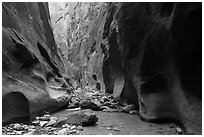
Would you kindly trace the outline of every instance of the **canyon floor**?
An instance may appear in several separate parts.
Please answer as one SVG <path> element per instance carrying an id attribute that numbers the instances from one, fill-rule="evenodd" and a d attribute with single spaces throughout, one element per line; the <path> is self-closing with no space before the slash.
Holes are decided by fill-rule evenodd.
<path id="1" fill-rule="evenodd" d="M 28 125 L 21 123 L 13 123 L 2 127 L 3 135 L 157 135 L 172 135 L 183 134 L 181 129 L 177 125 L 173 123 L 152 123 L 141 120 L 138 112 L 132 104 L 121 105 L 113 99 L 112 94 L 107 94 L 94 90 L 87 90 L 79 89 L 72 93 L 72 98 L 70 103 L 66 108 L 56 112 L 52 113 L 48 113 L 38 117 L 34 118 L 30 125 Z M 83 125 L 84 122 L 89 123 L 89 125 Z"/>
<path id="2" fill-rule="evenodd" d="M 146 122 L 141 120 L 138 115 L 131 115 L 126 113 L 118 112 L 108 112 L 98 111 L 94 111 L 98 117 L 99 118 L 97 123 L 96 124 L 92 126 L 85 127 L 83 128 L 85 129 L 78 134 L 89 135 L 137 135 L 153 135 L 157 134 L 164 135 L 176 135 L 178 134 L 177 127 L 174 123 L 168 124 L 158 124 Z M 66 116 L 67 112 L 67 110 L 63 110 L 59 112 L 58 112 L 52 115 L 58 118 L 62 118 Z"/>

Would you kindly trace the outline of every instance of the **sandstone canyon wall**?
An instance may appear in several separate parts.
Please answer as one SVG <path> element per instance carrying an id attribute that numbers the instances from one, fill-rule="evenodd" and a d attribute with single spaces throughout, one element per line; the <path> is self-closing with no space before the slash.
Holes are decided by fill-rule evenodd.
<path id="1" fill-rule="evenodd" d="M 3 37 L 2 49 L 3 61 L 3 121 L 13 118 L 13 114 L 29 116 L 33 113 L 50 108 L 55 108 L 64 106 L 69 98 L 66 90 L 57 90 L 51 87 L 74 87 L 88 85 L 98 86 L 102 92 L 113 93 L 115 99 L 122 104 L 130 103 L 137 105 L 141 119 L 152 122 L 175 122 L 181 125 L 186 133 L 201 134 L 202 128 L 202 16 L 202 3 L 81 3 L 77 2 L 74 3 L 3 3 L 3 25 L 2 29 Z M 11 112 L 7 106 L 13 106 L 16 102 L 20 102 L 13 107 L 18 108 L 22 104 L 26 104 L 22 110 L 13 109 L 16 112 Z"/>
<path id="2" fill-rule="evenodd" d="M 38 115 L 43 111 L 53 109 L 58 109 L 59 107 L 66 106 L 67 101 L 69 100 L 69 96 L 66 91 L 57 91 L 51 87 L 60 87 L 64 84 L 67 85 L 66 78 L 67 70 L 65 70 L 65 66 L 60 54 L 61 52 L 57 47 L 55 43 L 52 31 L 49 24 L 49 13 L 47 3 L 3 3 L 2 6 L 2 119 L 4 123 L 11 121 L 14 121 L 20 118 L 25 121 L 29 121 L 33 116 Z"/>
<path id="3" fill-rule="evenodd" d="M 111 92 L 122 102 L 127 102 L 137 104 L 142 119 L 156 122 L 168 120 L 177 120 L 182 121 L 188 133 L 202 131 L 195 125 L 201 125 L 201 117 L 202 83 L 202 37 L 201 12 L 202 8 L 200 3 L 111 3 L 109 9 L 109 14 L 107 17 L 104 33 L 104 38 L 108 38 L 109 50 L 109 58 L 104 61 L 103 70 L 103 74 L 106 91 Z"/>

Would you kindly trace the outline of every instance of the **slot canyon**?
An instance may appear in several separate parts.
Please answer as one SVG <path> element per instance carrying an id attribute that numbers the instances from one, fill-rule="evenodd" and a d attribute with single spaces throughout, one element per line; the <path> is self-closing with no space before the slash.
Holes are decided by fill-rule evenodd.
<path id="1" fill-rule="evenodd" d="M 159 134 L 163 135 L 168 134 L 191 134 L 202 135 L 202 2 L 91 2 L 2 2 L 2 126 L 2 133 L 8 135 L 46 135 L 91 135 L 116 135 Z"/>

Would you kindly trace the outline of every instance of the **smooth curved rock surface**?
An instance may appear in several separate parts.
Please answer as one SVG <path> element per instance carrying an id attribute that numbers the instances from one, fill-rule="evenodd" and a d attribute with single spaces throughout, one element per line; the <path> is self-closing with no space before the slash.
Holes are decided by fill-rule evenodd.
<path id="1" fill-rule="evenodd" d="M 201 134 L 202 128 L 202 62 L 202 4 L 200 3 L 66 3 L 62 4 L 63 9 L 54 6 L 55 10 L 60 10 L 59 14 L 51 14 L 51 21 L 49 18 L 49 12 L 47 3 L 3 3 L 2 12 L 3 19 L 2 36 L 2 58 L 3 72 L 2 79 L 3 99 L 12 92 L 19 92 L 23 94 L 24 102 L 29 101 L 29 114 L 37 114 L 39 111 L 66 105 L 69 98 L 68 91 L 59 89 L 68 89 L 69 86 L 99 85 L 100 89 L 109 93 L 113 93 L 116 100 L 123 104 L 134 104 L 139 111 L 140 117 L 146 121 L 159 122 L 163 121 L 170 122 L 178 122 L 186 133 L 190 133 Z M 61 34 L 64 38 L 60 37 L 60 31 L 62 23 L 65 28 Z M 52 30 L 55 32 L 55 38 L 58 44 L 56 47 Z M 58 47 L 62 50 L 65 48 L 66 53 L 59 50 Z M 8 119 L 12 119 L 15 115 L 11 115 Z M 54 26 L 51 30 L 50 24 Z M 6 120 L 3 116 L 3 122 Z"/>
<path id="2" fill-rule="evenodd" d="M 66 106 L 70 98 L 66 90 L 62 91 L 50 88 L 50 86 L 59 87 L 67 83 L 63 80 L 66 73 L 65 67 L 61 57 L 60 51 L 58 50 L 54 40 L 53 34 L 49 24 L 49 15 L 48 8 L 46 3 L 3 3 L 2 6 L 2 64 L 2 104 L 3 110 L 2 119 L 3 123 L 7 123 L 13 119 L 29 122 L 34 116 L 42 113 L 46 110 L 48 111 L 58 109 L 63 106 Z M 53 96 L 53 94 L 57 95 L 59 96 Z"/>
<path id="3" fill-rule="evenodd" d="M 86 109 L 84 110 L 71 111 L 65 116 L 67 117 L 59 119 L 55 125 L 53 126 L 57 127 L 60 127 L 65 124 L 71 125 L 82 126 L 88 126 L 95 125 L 98 120 L 98 118 L 96 114 L 90 109 Z M 56 114 L 57 116 L 57 113 Z"/>
<path id="4" fill-rule="evenodd" d="M 180 120 L 183 124 L 183 130 L 187 133 L 192 133 L 201 134 L 202 104 L 201 106 L 202 84 L 202 71 L 201 50 L 202 46 L 201 17 L 201 3 L 110 3 L 103 37 L 108 39 L 109 47 L 109 57 L 104 61 L 103 70 L 103 74 L 106 91 L 114 93 L 122 74 L 125 79 L 125 83 L 117 93 L 121 95 L 119 99 L 123 103 L 128 101 L 139 106 L 140 117 L 145 120 L 154 122 L 163 121 L 173 121 Z"/>

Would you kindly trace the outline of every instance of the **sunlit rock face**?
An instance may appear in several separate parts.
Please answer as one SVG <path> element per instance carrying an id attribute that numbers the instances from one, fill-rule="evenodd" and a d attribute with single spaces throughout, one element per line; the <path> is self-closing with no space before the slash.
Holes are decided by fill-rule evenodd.
<path id="1" fill-rule="evenodd" d="M 49 5 L 51 20 L 52 25 L 55 39 L 58 46 L 62 51 L 63 55 L 66 59 L 66 61 L 68 68 L 73 74 L 73 78 L 76 83 L 74 86 L 78 85 L 83 86 L 87 84 L 97 86 L 95 85 L 100 85 L 100 89 L 104 91 L 105 89 L 103 81 L 102 68 L 103 61 L 104 55 L 100 44 L 108 42 L 102 39 L 103 31 L 104 26 L 107 12 L 106 8 L 107 4 L 106 3 L 92 2 L 72 2 L 60 3 L 50 2 Z"/>
<path id="2" fill-rule="evenodd" d="M 119 100 L 122 103 L 133 103 L 137 105 L 142 119 L 150 121 L 180 120 L 184 125 L 187 133 L 192 133 L 201 134 L 201 127 L 202 108 L 201 103 L 202 87 L 201 83 L 202 79 L 202 58 L 202 38 L 201 12 L 202 10 L 201 3 L 111 3 L 109 6 L 109 11 L 107 16 L 103 38 L 107 38 L 109 47 L 109 58 L 104 60 L 103 69 L 103 74 L 106 91 L 114 94 L 115 98 Z"/>
<path id="3" fill-rule="evenodd" d="M 64 63 L 61 58 L 61 53 L 58 49 L 55 43 L 52 31 L 49 24 L 49 15 L 47 3 L 3 3 L 2 6 L 2 102 L 2 119 L 3 123 L 6 123 L 14 121 L 28 122 L 34 116 L 39 114 L 45 110 L 53 110 L 65 106 L 69 97 L 66 92 L 58 91 L 51 87 L 60 87 L 66 83 L 64 78 L 67 74 Z"/>
<path id="4" fill-rule="evenodd" d="M 96 86 L 103 91 L 113 94 L 115 99 L 122 104 L 135 104 L 139 112 L 140 117 L 145 120 L 155 122 L 176 122 L 181 125 L 186 133 L 190 133 L 201 134 L 202 122 L 201 124 L 202 110 L 202 88 L 201 84 L 202 78 L 202 46 L 201 3 L 90 3 L 86 3 L 75 2 L 71 3 L 3 3 L 2 10 L 3 21 L 2 34 L 2 63 L 3 79 L 2 84 L 3 94 L 3 122 L 16 121 L 19 117 L 22 122 L 30 118 L 41 111 L 64 106 L 69 99 L 68 93 L 56 90 L 62 87 L 92 85 Z M 22 106 L 20 109 L 21 104 L 27 104 Z"/>

